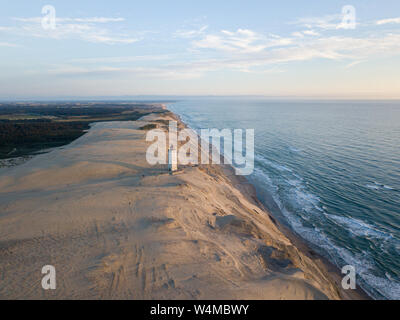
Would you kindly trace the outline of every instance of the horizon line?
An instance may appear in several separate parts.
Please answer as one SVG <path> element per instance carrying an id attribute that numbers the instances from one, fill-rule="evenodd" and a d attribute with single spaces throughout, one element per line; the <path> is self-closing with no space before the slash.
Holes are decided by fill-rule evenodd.
<path id="1" fill-rule="evenodd" d="M 0 97 L 0 102 L 25 102 L 58 101 L 107 101 L 105 100 L 114 101 L 112 100 L 126 101 L 138 99 L 145 99 L 154 100 L 155 98 L 163 100 L 168 99 L 177 100 L 175 99 L 196 98 L 259 98 L 285 100 L 314 100 L 345 101 L 395 101 L 400 100 L 400 97 L 352 97 L 344 96 L 340 97 L 326 96 L 302 96 L 280 95 L 243 94 L 229 95 L 203 94 L 205 95 L 175 95 L 153 94 L 140 94 L 136 95 L 127 95 L 105 96 L 68 96 L 46 97 L 41 96 L 37 97 L 18 97 L 10 98 Z"/>

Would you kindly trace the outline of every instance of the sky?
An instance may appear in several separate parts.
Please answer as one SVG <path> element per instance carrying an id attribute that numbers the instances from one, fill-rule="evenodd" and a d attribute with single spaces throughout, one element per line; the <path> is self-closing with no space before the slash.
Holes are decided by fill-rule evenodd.
<path id="1" fill-rule="evenodd" d="M 141 95 L 261 95 L 275 97 L 345 98 L 368 99 L 400 99 L 400 0 L 306 0 L 274 0 L 186 1 L 175 0 L 149 1 L 27 0 L 0 0 L 0 99 L 19 99 L 134 96 Z"/>

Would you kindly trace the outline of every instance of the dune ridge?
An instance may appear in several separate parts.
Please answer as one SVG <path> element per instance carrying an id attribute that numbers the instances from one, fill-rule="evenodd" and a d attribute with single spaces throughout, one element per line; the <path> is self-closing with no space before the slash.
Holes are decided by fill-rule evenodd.
<path id="1" fill-rule="evenodd" d="M 139 129 L 151 123 L 163 128 L 159 120 L 179 120 L 173 113 L 148 115 L 137 121 L 96 123 L 89 132 L 69 145 L 38 156 L 19 166 L 0 170 L 0 299 L 361 299 L 366 298 L 361 291 L 343 291 L 340 286 L 340 276 L 335 268 L 318 256 L 274 219 L 256 198 L 254 188 L 243 178 L 236 176 L 230 166 L 220 165 L 181 166 L 179 173 L 170 175 L 165 165 L 149 166 L 145 154 L 149 143 L 145 141 L 146 131 Z M 55 266 L 57 274 L 57 289 L 45 291 L 41 287 L 41 267 L 49 264 Z"/>

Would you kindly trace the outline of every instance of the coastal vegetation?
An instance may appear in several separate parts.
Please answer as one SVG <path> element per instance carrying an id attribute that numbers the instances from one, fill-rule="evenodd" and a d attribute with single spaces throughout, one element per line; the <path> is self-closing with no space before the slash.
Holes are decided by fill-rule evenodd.
<path id="1" fill-rule="evenodd" d="M 0 159 L 13 158 L 28 155 L 44 149 L 61 146 L 69 143 L 81 136 L 89 129 L 91 123 L 103 121 L 123 121 L 136 120 L 145 115 L 152 112 L 164 112 L 160 105 L 154 104 L 132 103 L 85 103 L 66 102 L 62 103 L 6 103 L 0 104 Z"/>

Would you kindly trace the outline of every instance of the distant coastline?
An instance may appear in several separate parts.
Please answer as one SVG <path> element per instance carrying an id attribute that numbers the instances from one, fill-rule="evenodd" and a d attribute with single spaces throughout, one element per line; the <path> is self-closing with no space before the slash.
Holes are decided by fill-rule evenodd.
<path id="1" fill-rule="evenodd" d="M 45 152 L 45 150 L 66 145 L 77 139 L 90 129 L 91 123 L 110 121 L 121 121 L 136 120 L 142 116 L 151 112 L 156 112 L 157 109 L 163 110 L 164 106 L 162 104 L 133 102 L 129 103 L 81 102 L 50 102 L 46 103 L 26 102 L 16 103 L 0 103 L 0 158 L 4 164 L 20 163 L 26 156 L 32 156 L 38 153 Z M 10 160 L 18 157 L 21 161 L 17 160 Z"/>

